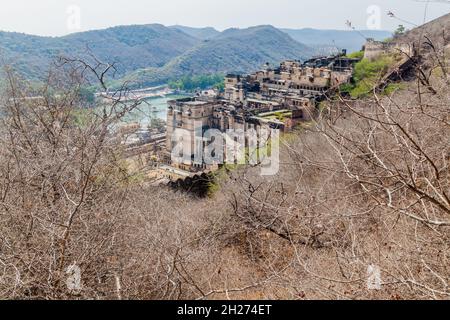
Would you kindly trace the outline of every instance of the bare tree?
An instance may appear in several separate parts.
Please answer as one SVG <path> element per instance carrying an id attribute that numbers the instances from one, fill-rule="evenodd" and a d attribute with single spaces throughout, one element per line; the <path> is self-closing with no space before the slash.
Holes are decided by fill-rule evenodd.
<path id="1" fill-rule="evenodd" d="M 448 48 L 446 41 L 437 43 L 426 40 L 424 44 L 423 60 L 414 65 L 416 76 L 406 89 L 398 90 L 391 95 L 381 95 L 375 87 L 372 96 L 362 100 L 348 100 L 342 96 L 330 100 L 320 117 L 313 125 L 305 127 L 296 138 L 285 140 L 282 165 L 279 175 L 270 179 L 256 178 L 254 172 L 245 170 L 236 174 L 237 185 L 229 195 L 235 218 L 253 235 L 247 239 L 258 239 L 259 248 L 281 246 L 281 252 L 263 252 L 267 272 L 278 273 L 278 281 L 284 284 L 289 298 L 331 298 L 448 299 L 450 294 L 448 261 L 450 254 L 448 246 L 450 221 L 450 143 L 448 79 Z M 368 270 L 380 269 L 381 288 L 368 289 Z M 277 268 L 273 268 L 275 261 L 284 263 Z"/>

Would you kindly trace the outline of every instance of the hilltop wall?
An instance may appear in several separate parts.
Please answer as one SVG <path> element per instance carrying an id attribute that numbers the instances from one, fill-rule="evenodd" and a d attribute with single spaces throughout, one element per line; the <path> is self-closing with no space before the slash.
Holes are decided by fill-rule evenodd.
<path id="1" fill-rule="evenodd" d="M 382 42 L 370 40 L 364 45 L 364 58 L 371 60 L 375 60 L 380 56 L 384 54 L 401 53 L 411 57 L 414 56 L 415 49 L 413 44 L 405 43 L 400 43 Z"/>

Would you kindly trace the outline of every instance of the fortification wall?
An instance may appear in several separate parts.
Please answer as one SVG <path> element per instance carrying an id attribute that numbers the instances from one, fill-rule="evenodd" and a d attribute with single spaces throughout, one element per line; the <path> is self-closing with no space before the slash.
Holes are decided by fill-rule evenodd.
<path id="1" fill-rule="evenodd" d="M 404 43 L 394 43 L 374 41 L 368 41 L 364 47 L 364 58 L 371 60 L 375 60 L 380 56 L 384 54 L 403 53 L 409 56 L 414 56 L 414 49 L 413 45 Z"/>

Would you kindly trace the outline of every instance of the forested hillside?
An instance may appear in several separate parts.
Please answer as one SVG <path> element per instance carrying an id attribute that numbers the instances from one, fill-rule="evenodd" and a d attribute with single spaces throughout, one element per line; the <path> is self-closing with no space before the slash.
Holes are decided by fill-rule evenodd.
<path id="1" fill-rule="evenodd" d="M 246 29 L 229 29 L 210 40 L 204 42 L 173 60 L 162 68 L 150 68 L 138 71 L 125 78 L 133 83 L 138 83 L 144 86 L 149 86 L 176 79 L 185 75 L 194 75 L 211 74 L 232 72 L 241 73 L 249 72 L 260 68 L 267 62 L 275 65 L 285 59 L 306 59 L 315 53 L 313 49 L 295 41 L 286 34 L 271 26 L 259 26 Z"/>
<path id="2" fill-rule="evenodd" d="M 177 25 L 173 26 L 169 26 L 171 28 L 177 29 L 187 34 L 199 39 L 203 40 L 207 40 L 211 39 L 220 34 L 220 32 L 215 29 L 211 27 L 197 28 L 185 26 Z"/>
<path id="3" fill-rule="evenodd" d="M 115 63 L 117 70 L 117 76 L 122 76 L 137 69 L 149 67 L 161 67 L 176 57 L 199 44 L 201 41 L 178 30 L 154 24 L 155 25 L 125 26 L 117 27 L 101 30 L 91 31 L 73 34 L 63 37 L 41 37 L 9 32 L 0 32 L 0 55 L 5 63 L 10 64 L 26 77 L 35 80 L 42 79 L 43 74 L 52 64 L 59 55 L 81 58 L 86 58 L 91 53 L 101 60 L 110 63 Z"/>
<path id="4" fill-rule="evenodd" d="M 43 80 L 45 72 L 54 64 L 58 57 L 63 56 L 89 59 L 91 54 L 105 63 L 114 63 L 116 69 L 115 80 L 119 83 L 125 79 L 132 80 L 131 86 L 136 87 L 158 85 L 184 77 L 233 72 L 248 72 L 260 67 L 264 62 L 277 63 L 284 59 L 304 59 L 316 54 L 326 53 L 337 48 L 347 48 L 351 51 L 361 48 L 365 38 L 356 32 L 306 29 L 299 30 L 287 29 L 280 30 L 271 26 L 261 26 L 244 29 L 230 29 L 220 32 L 211 27 L 197 28 L 181 26 L 166 27 L 158 24 L 144 25 L 123 26 L 99 30 L 77 33 L 62 37 L 43 37 L 7 32 L 0 32 L 0 55 L 2 63 L 11 65 L 25 78 L 37 81 Z M 389 36 L 387 32 L 367 32 L 367 36 L 373 36 L 378 39 Z"/>

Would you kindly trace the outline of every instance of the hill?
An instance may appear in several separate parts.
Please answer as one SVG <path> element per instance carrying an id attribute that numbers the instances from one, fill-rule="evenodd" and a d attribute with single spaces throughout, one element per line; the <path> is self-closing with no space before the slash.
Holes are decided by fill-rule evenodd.
<path id="1" fill-rule="evenodd" d="M 127 79 L 141 86 L 147 86 L 160 84 L 182 75 L 193 75 L 236 72 L 234 73 L 246 73 L 259 68 L 267 62 L 275 64 L 285 59 L 305 59 L 316 53 L 311 48 L 294 40 L 288 35 L 272 26 L 258 26 L 245 29 L 228 29 L 210 40 L 205 41 L 193 49 L 176 58 L 162 68 L 149 68 L 132 73 Z"/>
<path id="2" fill-rule="evenodd" d="M 434 42 L 441 43 L 445 40 L 447 44 L 450 40 L 450 35 L 444 31 L 450 30 L 450 13 L 447 14 L 431 21 L 421 26 L 408 31 L 404 34 L 397 37 L 393 40 L 398 42 L 409 43 L 423 41 L 427 38 Z"/>
<path id="3" fill-rule="evenodd" d="M 201 41 L 180 31 L 157 24 L 147 25 L 122 26 L 100 30 L 77 33 L 62 37 L 42 37 L 10 32 L 0 32 L 0 51 L 6 62 L 13 65 L 19 72 L 31 79 L 39 79 L 58 55 L 67 55 L 75 57 L 86 57 L 86 49 L 89 48 L 95 56 L 104 61 L 117 63 L 118 75 L 122 76 L 137 69 L 148 67 L 161 67 L 172 59 L 197 45 Z"/>
<path id="4" fill-rule="evenodd" d="M 304 29 L 279 29 L 281 30 L 289 35 L 294 39 L 309 46 L 316 47 L 328 47 L 332 44 L 340 49 L 346 49 L 350 52 L 359 51 L 367 40 L 364 38 L 373 38 L 376 40 L 383 40 L 390 37 L 392 33 L 387 31 L 369 30 L 358 31 L 330 30 L 322 30 L 306 28 Z"/>
<path id="5" fill-rule="evenodd" d="M 178 25 L 173 25 L 175 26 L 170 26 L 170 28 L 176 29 L 181 31 L 193 37 L 203 40 L 207 40 L 211 39 L 220 34 L 220 32 L 216 30 L 217 29 L 211 27 L 197 28 Z"/>
<path id="6" fill-rule="evenodd" d="M 168 27 L 158 24 L 122 26 L 73 34 L 62 37 L 44 37 L 8 32 L 0 32 L 0 55 L 4 62 L 13 66 L 24 76 L 32 81 L 42 79 L 54 60 L 61 55 L 82 58 L 87 58 L 87 47 L 100 60 L 110 63 L 115 62 L 117 67 L 116 79 L 132 79 L 137 86 L 156 85 L 184 76 L 232 72 L 248 72 L 258 68 L 266 62 L 276 63 L 284 59 L 302 59 L 321 52 L 328 53 L 332 48 L 334 43 L 341 48 L 347 48 L 351 51 L 359 50 L 364 42 L 364 37 L 355 32 L 345 31 L 305 29 L 298 30 L 290 29 L 278 29 L 272 26 L 258 26 L 245 29 L 233 28 L 220 32 L 211 27 L 196 28 L 177 25 Z M 367 31 L 365 35 L 379 39 L 389 37 L 390 33 L 378 31 Z"/>
<path id="7" fill-rule="evenodd" d="M 364 44 L 366 38 L 372 38 L 376 40 L 383 40 L 392 36 L 392 32 L 379 30 L 366 30 L 356 31 L 334 30 L 324 30 L 309 28 L 298 29 L 280 28 L 278 29 L 286 33 L 295 40 L 309 46 L 319 48 L 328 48 L 332 46 L 337 47 L 340 49 L 346 49 L 351 52 L 360 50 Z M 209 40 L 222 35 L 222 33 L 211 27 L 197 28 L 177 25 L 169 27 L 172 28 L 177 29 L 193 37 L 204 40 Z M 224 31 L 227 33 L 232 29 Z"/>

